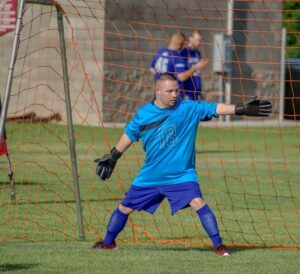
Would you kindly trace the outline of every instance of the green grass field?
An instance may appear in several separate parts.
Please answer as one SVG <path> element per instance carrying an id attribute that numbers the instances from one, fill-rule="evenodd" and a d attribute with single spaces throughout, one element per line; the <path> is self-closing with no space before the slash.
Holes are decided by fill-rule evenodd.
<path id="1" fill-rule="evenodd" d="M 224 242 L 233 246 L 234 256 L 226 258 L 220 258 L 213 254 L 208 240 L 192 210 L 186 209 L 171 217 L 169 205 L 165 201 L 154 216 L 146 213 L 133 213 L 119 240 L 119 250 L 106 252 L 91 252 L 90 247 L 96 238 L 104 234 L 106 225 L 112 211 L 118 204 L 143 162 L 144 154 L 140 144 L 134 144 L 120 161 L 111 179 L 105 183 L 101 183 L 95 175 L 95 165 L 92 160 L 106 152 L 109 146 L 113 146 L 121 134 L 123 129 L 87 127 L 75 126 L 79 178 L 86 240 L 79 243 L 71 168 L 66 127 L 53 124 L 7 124 L 8 144 L 14 171 L 17 196 L 16 204 L 10 201 L 10 189 L 5 169 L 5 159 L 1 156 L 0 229 L 0 272 L 52 273 L 190 273 L 195 272 L 222 273 L 300 273 L 300 250 L 275 250 L 270 247 L 288 247 L 294 249 L 300 247 L 300 190 L 299 186 L 300 170 L 300 130 L 296 127 L 230 128 L 200 127 L 196 144 L 197 169 L 202 191 L 207 201 L 216 214 Z M 237 246 L 250 245 L 256 247 L 250 249 Z"/>
<path id="2" fill-rule="evenodd" d="M 207 248 L 185 248 L 181 246 L 171 246 L 146 244 L 140 245 L 121 245 L 120 250 L 106 251 L 96 251 L 89 250 L 90 244 L 86 242 L 82 243 L 75 242 L 33 243 L 25 243 L 14 242 L 1 244 L 0 251 L 1 257 L 0 272 L 14 273 L 138 273 L 231 273 L 300 273 L 299 266 L 299 251 L 283 251 L 263 249 L 244 249 L 242 250 L 234 249 L 234 255 L 230 257 L 219 257 L 215 255 Z"/>

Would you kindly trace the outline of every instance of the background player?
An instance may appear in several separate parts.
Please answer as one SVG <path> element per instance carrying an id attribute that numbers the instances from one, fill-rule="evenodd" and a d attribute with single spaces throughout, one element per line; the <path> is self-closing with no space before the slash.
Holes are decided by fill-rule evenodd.
<path id="1" fill-rule="evenodd" d="M 189 40 L 186 47 L 181 50 L 180 55 L 184 57 L 186 61 L 187 69 L 190 69 L 195 66 L 199 63 L 199 60 L 203 64 L 201 69 L 207 68 L 208 61 L 203 59 L 199 48 L 201 44 L 202 37 L 200 32 L 198 30 L 194 30 L 189 37 Z M 194 72 L 192 76 L 188 78 L 182 83 L 183 95 L 182 97 L 188 99 L 196 101 L 204 99 L 202 92 L 201 93 L 202 89 L 200 69 Z"/>
<path id="2" fill-rule="evenodd" d="M 186 40 L 184 34 L 180 32 L 177 32 L 172 35 L 168 45 L 168 47 L 160 49 L 153 57 L 150 70 L 153 75 L 154 73 L 155 81 L 161 73 L 168 73 L 172 74 L 177 77 L 178 83 L 180 90 L 183 90 L 183 82 L 192 77 L 195 72 L 204 68 L 207 66 L 207 62 L 203 60 L 193 65 L 192 67 L 187 64 L 187 58 L 182 56 L 180 52 Z"/>
<path id="3" fill-rule="evenodd" d="M 184 64 L 180 55 L 179 52 L 183 46 L 186 40 L 184 34 L 180 32 L 177 32 L 172 35 L 170 40 L 168 46 L 165 48 L 160 49 L 153 57 L 150 69 L 151 73 L 155 75 L 155 81 L 161 73 L 163 73 L 167 72 L 175 75 L 176 72 L 181 70 L 181 68 L 185 67 L 185 64 Z"/>
<path id="4" fill-rule="evenodd" d="M 176 79 L 172 74 L 164 73 L 159 76 L 156 83 L 154 100 L 138 109 L 133 119 L 126 125 L 124 133 L 115 148 L 101 158 L 96 160 L 97 164 L 96 171 L 100 179 L 104 180 L 110 177 L 117 161 L 125 150 L 134 142 L 141 139 L 143 147 L 146 153 L 145 163 L 134 180 L 125 197 L 118 207 L 112 214 L 108 224 L 105 238 L 95 243 L 92 249 L 116 249 L 115 239 L 125 226 L 129 214 L 136 210 L 144 210 L 153 214 L 165 197 L 168 198 L 173 215 L 179 210 L 190 206 L 195 210 L 205 230 L 213 243 L 215 253 L 219 255 L 230 255 L 229 250 L 223 245 L 214 213 L 206 203 L 201 192 L 195 167 L 195 141 L 199 122 L 220 115 L 230 114 L 256 116 L 268 116 L 271 111 L 272 107 L 269 101 L 254 100 L 247 104 L 228 105 L 220 103 L 197 102 L 186 100 L 178 100 L 179 91 Z"/>

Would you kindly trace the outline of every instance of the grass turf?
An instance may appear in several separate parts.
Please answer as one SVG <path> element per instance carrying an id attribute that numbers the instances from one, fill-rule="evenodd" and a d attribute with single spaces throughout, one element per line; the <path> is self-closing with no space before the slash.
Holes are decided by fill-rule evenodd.
<path id="1" fill-rule="evenodd" d="M 76 242 L 78 236 L 67 132 L 66 126 L 43 124 L 7 124 L 8 143 L 15 176 L 17 199 L 15 204 L 11 203 L 9 195 L 9 185 L 2 165 L 0 203 L 0 229 L 1 253 L 5 254 L 0 266 L 0 271 L 55 272 L 70 272 L 99 273 L 128 272 L 169 273 L 189 273 L 196 270 L 211 272 L 226 271 L 234 273 L 244 272 L 248 273 L 259 272 L 297 273 L 296 266 L 299 260 L 297 251 L 283 251 L 263 249 L 236 249 L 235 257 L 219 259 L 205 248 L 187 246 L 210 244 L 195 214 L 189 208 L 172 217 L 166 200 L 154 216 L 144 213 L 135 213 L 131 215 L 127 226 L 120 236 L 121 240 L 128 242 L 135 240 L 138 244 L 121 243 L 120 251 L 92 253 L 89 248 L 96 238 L 104 234 L 106 225 L 111 212 L 118 204 L 143 162 L 144 152 L 139 144 L 134 145 L 122 158 L 109 182 L 101 183 L 95 175 L 95 166 L 92 160 L 108 151 L 108 147 L 115 145 L 123 129 L 75 126 L 79 176 L 86 240 L 85 244 Z M 196 143 L 197 170 L 199 175 L 202 192 L 217 216 L 223 239 L 227 243 L 237 245 L 278 246 L 299 247 L 299 167 L 299 146 L 300 134 L 298 128 L 204 128 L 200 127 Z M 151 244 L 151 242 L 163 240 L 184 245 Z M 36 242 L 27 243 L 22 240 Z"/>
<path id="2" fill-rule="evenodd" d="M 299 273 L 299 252 L 295 251 L 259 249 L 234 249 L 234 256 L 226 257 L 219 257 L 211 252 L 209 248 L 185 248 L 181 246 L 148 245 L 134 245 L 124 244 L 120 245 L 119 250 L 107 251 L 91 251 L 88 243 L 71 242 L 49 243 L 9 243 L 1 244 L 0 251 L 2 259 L 0 265 L 0 272 L 17 273 L 193 273 L 195 272 L 204 273 Z"/>

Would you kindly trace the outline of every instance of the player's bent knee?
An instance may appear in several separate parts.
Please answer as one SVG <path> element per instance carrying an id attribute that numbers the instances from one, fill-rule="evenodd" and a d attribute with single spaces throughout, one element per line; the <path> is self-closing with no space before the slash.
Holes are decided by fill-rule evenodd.
<path id="1" fill-rule="evenodd" d="M 203 207 L 206 203 L 204 199 L 200 198 L 194 198 L 190 203 L 190 205 L 193 209 L 197 211 L 198 210 Z"/>
<path id="2" fill-rule="evenodd" d="M 126 207 L 121 204 L 119 205 L 119 209 L 122 213 L 127 214 L 129 214 L 133 212 L 134 210 L 130 208 Z"/>

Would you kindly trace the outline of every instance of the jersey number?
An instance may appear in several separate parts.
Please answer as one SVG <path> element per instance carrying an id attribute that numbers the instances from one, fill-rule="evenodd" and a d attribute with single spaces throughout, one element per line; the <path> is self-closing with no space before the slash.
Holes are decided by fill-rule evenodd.
<path id="1" fill-rule="evenodd" d="M 166 148 L 164 147 L 170 146 L 174 144 L 176 140 L 176 127 L 173 125 L 172 125 L 165 128 L 161 128 L 159 129 L 160 145 L 161 148 Z"/>
<path id="2" fill-rule="evenodd" d="M 160 57 L 159 57 L 156 62 L 155 67 L 156 71 L 160 73 L 162 73 L 167 72 L 168 68 L 168 59 Z"/>

